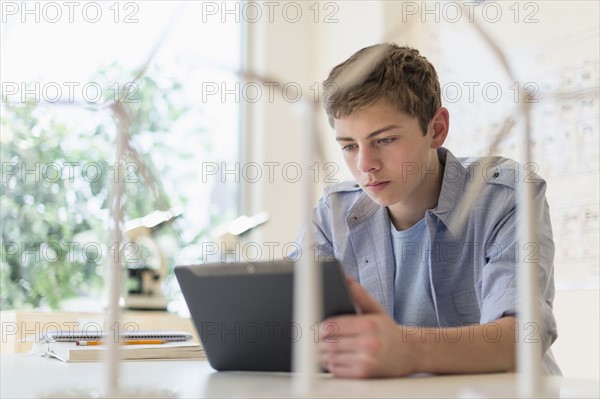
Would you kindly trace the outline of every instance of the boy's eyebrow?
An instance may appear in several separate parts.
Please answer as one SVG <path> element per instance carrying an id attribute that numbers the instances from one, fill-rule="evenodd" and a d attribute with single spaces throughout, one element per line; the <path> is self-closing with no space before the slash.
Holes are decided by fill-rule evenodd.
<path id="1" fill-rule="evenodd" d="M 390 125 L 385 127 L 384 127 L 373 132 L 369 134 L 366 138 L 369 139 L 380 134 L 396 128 L 400 128 L 400 126 L 398 125 Z M 354 141 L 354 139 L 349 137 L 336 137 L 336 141 Z"/>

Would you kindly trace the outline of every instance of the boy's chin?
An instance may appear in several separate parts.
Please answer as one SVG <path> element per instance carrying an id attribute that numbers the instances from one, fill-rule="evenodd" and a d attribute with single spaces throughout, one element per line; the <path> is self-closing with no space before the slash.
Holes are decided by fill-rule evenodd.
<path id="1" fill-rule="evenodd" d="M 372 194 L 367 191 L 366 190 L 367 195 L 372 201 L 381 206 L 386 207 L 393 205 L 399 201 L 395 201 L 388 198 L 382 198 L 381 196 L 377 196 Z"/>

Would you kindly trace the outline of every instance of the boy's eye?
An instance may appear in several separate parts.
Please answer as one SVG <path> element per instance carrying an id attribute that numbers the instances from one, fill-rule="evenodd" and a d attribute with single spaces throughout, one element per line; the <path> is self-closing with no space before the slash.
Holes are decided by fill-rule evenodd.
<path id="1" fill-rule="evenodd" d="M 348 151 L 353 150 L 356 148 L 356 144 L 349 144 L 342 147 L 343 152 L 344 151 Z"/>
<path id="2" fill-rule="evenodd" d="M 389 144 L 391 143 L 396 139 L 392 138 L 383 138 L 378 140 L 378 143 L 383 144 Z"/>

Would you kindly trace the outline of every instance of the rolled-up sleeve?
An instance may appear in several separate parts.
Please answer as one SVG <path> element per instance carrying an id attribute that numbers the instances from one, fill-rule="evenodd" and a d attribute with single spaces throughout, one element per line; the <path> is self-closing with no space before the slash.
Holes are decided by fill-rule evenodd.
<path id="1" fill-rule="evenodd" d="M 482 302 L 481 307 L 481 323 L 488 323 L 505 316 L 518 315 L 518 298 L 517 275 L 521 262 L 533 263 L 536 267 L 539 295 L 538 299 L 540 322 L 540 326 L 519 326 L 520 339 L 541 339 L 544 354 L 557 337 L 557 327 L 552 308 L 554 297 L 554 248 L 548 203 L 545 197 L 546 184 L 541 178 L 535 184 L 533 206 L 537 237 L 535 242 L 520 243 L 517 236 L 518 219 L 516 209 L 518 205 L 515 200 L 516 190 L 510 190 L 502 216 L 498 221 L 486 245 L 486 258 L 487 262 L 483 268 L 480 284 Z"/>

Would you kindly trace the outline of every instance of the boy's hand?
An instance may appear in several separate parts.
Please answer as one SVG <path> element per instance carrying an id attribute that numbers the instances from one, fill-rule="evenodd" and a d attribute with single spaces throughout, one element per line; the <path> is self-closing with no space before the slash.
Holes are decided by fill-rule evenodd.
<path id="1" fill-rule="evenodd" d="M 319 348 L 321 365 L 337 377 L 363 378 L 368 377 L 401 376 L 415 372 L 415 355 L 409 345 L 403 341 L 401 328 L 390 318 L 382 307 L 356 282 L 349 280 L 350 288 L 355 301 L 362 313 L 357 315 L 332 317 L 322 322 L 319 331 Z"/>

